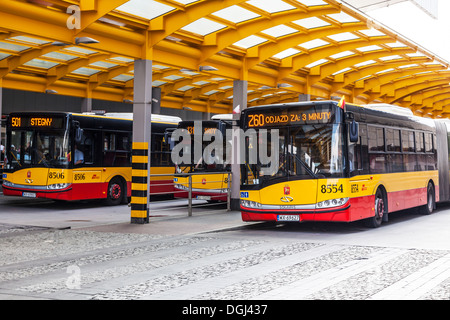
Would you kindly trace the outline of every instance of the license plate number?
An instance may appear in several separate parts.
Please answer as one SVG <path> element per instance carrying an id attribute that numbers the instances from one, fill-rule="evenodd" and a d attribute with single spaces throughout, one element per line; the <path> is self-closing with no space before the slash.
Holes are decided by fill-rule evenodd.
<path id="1" fill-rule="evenodd" d="M 277 217 L 277 221 L 300 221 L 300 216 L 298 215 L 278 215 Z"/>
<path id="2" fill-rule="evenodd" d="M 36 198 L 36 193 L 23 192 L 23 197 L 34 198 Z"/>
<path id="3" fill-rule="evenodd" d="M 211 200 L 211 197 L 209 196 L 202 196 L 201 195 L 197 196 L 197 199 L 200 200 Z"/>

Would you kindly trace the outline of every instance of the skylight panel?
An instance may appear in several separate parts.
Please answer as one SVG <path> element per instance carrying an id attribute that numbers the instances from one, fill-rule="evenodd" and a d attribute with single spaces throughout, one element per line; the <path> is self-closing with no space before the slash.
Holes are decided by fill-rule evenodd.
<path id="1" fill-rule="evenodd" d="M 336 59 L 337 59 L 349 56 L 356 54 L 355 53 L 351 51 L 342 51 L 344 52 L 340 52 L 336 54 L 330 56 L 331 58 Z"/>
<path id="2" fill-rule="evenodd" d="M 91 50 L 79 47 L 69 47 L 62 50 L 66 51 L 70 51 L 84 55 L 89 55 L 97 53 L 96 51 Z"/>
<path id="3" fill-rule="evenodd" d="M 341 23 L 348 23 L 357 22 L 361 21 L 343 12 L 341 12 L 339 13 L 334 14 L 330 14 L 327 16 Z"/>
<path id="4" fill-rule="evenodd" d="M 44 60 L 38 59 L 33 59 L 23 64 L 26 66 L 36 67 L 38 68 L 49 69 L 55 66 L 59 65 L 59 63 L 52 62 Z"/>
<path id="5" fill-rule="evenodd" d="M 332 74 L 333 76 L 336 75 L 352 70 L 352 69 L 348 67 L 346 68 L 345 68 Z"/>
<path id="6" fill-rule="evenodd" d="M 318 6 L 327 5 L 329 4 L 321 0 L 300 0 L 297 2 L 300 2 L 307 6 L 311 7 L 314 6 Z"/>
<path id="7" fill-rule="evenodd" d="M 110 60 L 127 63 L 133 62 L 134 60 L 129 58 L 123 57 L 122 57 L 118 56 L 120 57 L 115 57 L 108 59 Z"/>
<path id="8" fill-rule="evenodd" d="M 177 0 L 177 2 L 182 4 L 186 5 L 196 2 L 200 1 L 198 0 Z"/>
<path id="9" fill-rule="evenodd" d="M 416 64 L 410 64 L 406 65 L 400 66 L 398 67 L 402 69 L 407 68 L 418 67 L 418 65 Z"/>
<path id="10" fill-rule="evenodd" d="M 0 53 L 0 60 L 2 60 L 12 55 L 9 54 L 1 53 Z"/>
<path id="11" fill-rule="evenodd" d="M 402 43 L 397 41 L 398 42 L 392 43 L 386 43 L 386 45 L 392 48 L 408 47 L 406 45 Z"/>
<path id="12" fill-rule="evenodd" d="M 310 64 L 306 65 L 307 68 L 312 68 L 328 62 L 330 61 L 326 59 L 321 59 L 319 60 L 318 60 Z"/>
<path id="13" fill-rule="evenodd" d="M 380 47 L 376 45 L 371 45 L 369 46 L 361 47 L 357 49 L 358 51 L 363 52 L 367 52 L 372 51 L 381 50 L 381 47 Z"/>
<path id="14" fill-rule="evenodd" d="M 83 67 L 72 72 L 72 73 L 82 75 L 91 76 L 102 71 L 94 69 Z"/>
<path id="15" fill-rule="evenodd" d="M 50 41 L 39 39 L 37 39 L 25 36 L 16 36 L 9 39 L 14 40 L 25 42 L 35 45 L 39 45 L 46 44 L 50 43 Z"/>
<path id="16" fill-rule="evenodd" d="M 359 30 L 359 32 L 365 35 L 370 37 L 385 36 L 386 34 L 380 31 L 373 28 L 365 30 Z"/>
<path id="17" fill-rule="evenodd" d="M 111 79 L 117 81 L 126 82 L 131 80 L 135 78 L 134 77 L 130 75 L 123 74 L 118 76 L 117 76 Z"/>
<path id="18" fill-rule="evenodd" d="M 196 87 L 189 85 L 185 85 L 187 86 L 184 86 L 180 88 L 176 89 L 183 92 L 184 92 L 192 89 Z"/>
<path id="19" fill-rule="evenodd" d="M 221 91 L 218 90 L 213 90 L 209 91 L 203 94 L 208 96 L 214 94 Z"/>
<path id="20" fill-rule="evenodd" d="M 395 70 L 392 68 L 384 70 L 374 73 L 376 74 L 380 74 L 387 73 Z"/>
<path id="21" fill-rule="evenodd" d="M 107 62 L 101 61 L 96 62 L 89 65 L 91 66 L 98 67 L 108 69 L 118 66 L 119 65 Z"/>
<path id="22" fill-rule="evenodd" d="M 329 44 L 329 42 L 327 42 L 321 39 L 316 39 L 309 41 L 299 45 L 300 46 L 308 50 L 324 46 Z"/>
<path id="23" fill-rule="evenodd" d="M 29 47 L 23 46 L 21 45 L 13 44 L 5 42 L 0 42 L 0 49 L 8 50 L 9 51 L 20 52 L 26 50 L 31 48 Z"/>
<path id="24" fill-rule="evenodd" d="M 230 7 L 228 7 L 212 14 L 223 19 L 230 21 L 234 23 L 237 23 L 253 19 L 259 17 L 260 15 L 236 5 Z"/>
<path id="25" fill-rule="evenodd" d="M 158 80 L 156 80 L 152 82 L 152 86 L 157 87 L 161 86 L 167 83 L 167 82 L 162 81 Z"/>
<path id="26" fill-rule="evenodd" d="M 283 1 L 279 0 L 251 0 L 246 3 L 259 8 L 270 13 L 282 12 L 283 11 L 291 10 L 295 9 L 295 7 Z"/>
<path id="27" fill-rule="evenodd" d="M 288 35 L 299 31 L 295 29 L 287 26 L 285 25 L 279 25 L 265 30 L 261 32 L 263 33 L 276 38 Z"/>
<path id="28" fill-rule="evenodd" d="M 189 24 L 182 28 L 182 30 L 188 31 L 194 33 L 204 36 L 211 33 L 215 32 L 224 28 L 226 28 L 226 26 L 220 23 L 210 20 L 206 18 L 201 18 Z"/>
<path id="29" fill-rule="evenodd" d="M 383 61 L 387 61 L 391 60 L 402 59 L 402 57 L 398 55 L 390 55 L 392 56 L 382 57 L 378 58 Z"/>
<path id="30" fill-rule="evenodd" d="M 300 53 L 302 51 L 293 48 L 289 48 L 289 49 L 283 51 L 273 56 L 274 58 L 283 59 L 296 54 Z"/>
<path id="31" fill-rule="evenodd" d="M 331 24 L 323 20 L 316 17 L 309 17 L 311 18 L 300 19 L 292 22 L 303 27 L 307 29 L 312 29 L 327 26 L 331 25 Z"/>
<path id="32" fill-rule="evenodd" d="M 59 52 L 51 52 L 49 53 L 44 55 L 41 57 L 65 61 L 65 62 L 70 61 L 79 57 L 76 56 L 67 54 Z"/>
<path id="33" fill-rule="evenodd" d="M 341 33 L 333 35 L 329 35 L 328 38 L 332 39 L 339 42 L 343 41 L 347 41 L 357 39 L 359 39 L 359 37 L 352 33 L 348 32 L 343 32 L 345 33 Z"/>
<path id="34" fill-rule="evenodd" d="M 234 44 L 234 45 L 247 49 L 251 47 L 255 46 L 268 41 L 268 40 L 261 37 L 255 35 L 251 35 L 251 36 L 245 38 L 235 43 Z"/>
<path id="35" fill-rule="evenodd" d="M 354 67 L 360 68 L 361 67 L 377 63 L 376 61 L 372 60 L 367 60 L 369 61 L 365 61 L 354 65 Z"/>
<path id="36" fill-rule="evenodd" d="M 167 80 L 174 81 L 179 80 L 184 78 L 184 77 L 176 75 L 170 75 L 163 78 Z"/>
<path id="37" fill-rule="evenodd" d="M 140 17 L 150 20 L 167 13 L 175 9 L 176 8 L 161 3 L 156 1 L 150 0 L 131 0 L 118 7 L 117 10 L 134 15 Z"/>

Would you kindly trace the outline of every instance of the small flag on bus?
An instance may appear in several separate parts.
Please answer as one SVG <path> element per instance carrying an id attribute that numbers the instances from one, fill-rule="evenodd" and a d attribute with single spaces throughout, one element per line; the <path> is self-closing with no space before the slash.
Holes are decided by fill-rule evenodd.
<path id="1" fill-rule="evenodd" d="M 338 105 L 338 107 L 342 108 L 345 112 L 345 97 L 343 96 L 340 101 Z"/>

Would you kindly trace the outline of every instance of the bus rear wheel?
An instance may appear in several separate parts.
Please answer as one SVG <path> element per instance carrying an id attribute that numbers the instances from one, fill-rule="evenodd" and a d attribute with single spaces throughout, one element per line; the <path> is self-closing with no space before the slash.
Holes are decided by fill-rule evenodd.
<path id="1" fill-rule="evenodd" d="M 118 205 L 121 203 L 124 196 L 124 188 L 120 180 L 118 179 L 115 179 L 111 180 L 108 186 L 107 193 L 106 203 L 111 206 Z"/>
<path id="2" fill-rule="evenodd" d="M 434 208 L 435 203 L 434 188 L 432 183 L 430 182 L 429 181 L 427 188 L 427 204 L 418 208 L 421 214 L 428 215 L 432 213 Z"/>
<path id="3" fill-rule="evenodd" d="M 380 189 L 378 189 L 375 196 L 375 201 L 374 205 L 375 209 L 375 215 L 372 217 L 365 220 L 365 224 L 367 227 L 374 228 L 378 228 L 381 224 L 383 220 L 383 216 L 385 213 L 385 209 L 386 203 L 383 191 Z"/>

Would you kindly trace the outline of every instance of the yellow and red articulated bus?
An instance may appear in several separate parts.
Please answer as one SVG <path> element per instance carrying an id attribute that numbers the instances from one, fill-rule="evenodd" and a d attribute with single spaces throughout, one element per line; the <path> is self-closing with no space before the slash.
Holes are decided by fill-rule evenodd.
<path id="1" fill-rule="evenodd" d="M 190 139 L 179 141 L 177 144 L 181 152 L 189 155 L 187 163 L 180 163 L 175 165 L 176 169 L 176 175 L 174 178 L 175 191 L 174 196 L 177 198 L 189 198 L 189 178 L 191 175 L 192 191 L 192 199 L 205 200 L 209 202 L 222 202 L 227 201 L 231 165 L 227 163 L 227 151 L 229 159 L 231 150 L 230 144 L 226 141 L 226 130 L 232 127 L 231 121 L 227 115 L 220 115 L 212 120 L 198 121 L 183 121 L 179 123 L 178 129 L 185 130 L 189 133 Z M 209 148 L 207 148 L 215 138 L 205 138 L 209 136 L 223 139 L 219 146 L 218 144 L 216 149 L 211 149 L 212 154 L 208 152 Z M 196 145 L 199 152 L 198 159 L 195 159 L 195 153 Z M 195 130 L 200 131 L 195 135 Z"/>
<path id="2" fill-rule="evenodd" d="M 345 104 L 345 109 L 335 101 L 318 101 L 254 107 L 241 111 L 241 129 L 243 129 L 246 153 L 241 165 L 241 212 L 243 221 L 325 221 L 348 222 L 364 219 L 368 227 L 379 227 L 383 221 L 387 221 L 389 213 L 418 206 L 424 214 L 431 214 L 437 201 L 449 201 L 449 122 L 422 118 L 413 115 L 409 110 L 389 105 L 377 105 L 360 106 Z M 278 157 L 270 162 L 260 157 L 269 150 Z M 267 140 L 261 141 L 265 134 Z M 269 145 L 261 149 L 264 143 Z"/>
<path id="3" fill-rule="evenodd" d="M 132 169 L 132 129 L 133 123 L 131 114 L 92 115 L 56 112 L 48 113 L 13 113 L 8 117 L 7 130 L 6 162 L 3 174 L 3 192 L 5 196 L 14 196 L 72 201 L 72 200 L 105 199 L 109 205 L 124 204 L 131 195 Z M 170 155 L 170 145 L 164 142 L 164 131 L 170 127 L 176 128 L 180 118 L 155 115 L 152 118 L 152 147 L 151 156 L 152 174 L 167 174 L 167 176 L 158 176 L 150 180 L 150 193 L 172 193 L 174 168 Z"/>

